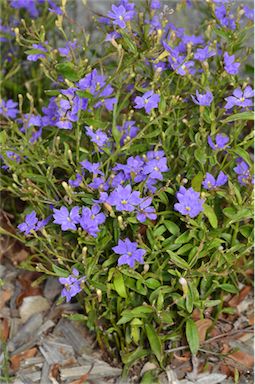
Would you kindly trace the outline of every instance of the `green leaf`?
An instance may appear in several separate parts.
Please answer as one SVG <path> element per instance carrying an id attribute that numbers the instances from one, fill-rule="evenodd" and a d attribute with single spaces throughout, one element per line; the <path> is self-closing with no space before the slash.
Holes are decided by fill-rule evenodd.
<path id="1" fill-rule="evenodd" d="M 170 256 L 171 261 L 176 265 L 181 268 L 184 269 L 189 269 L 189 265 L 185 260 L 178 256 L 176 254 L 169 250 L 167 250 L 167 252 Z"/>
<path id="2" fill-rule="evenodd" d="M 145 283 L 148 288 L 153 289 L 157 289 L 161 285 L 159 281 L 153 278 L 147 278 L 149 279 L 145 280 Z"/>
<path id="3" fill-rule="evenodd" d="M 52 268 L 54 272 L 55 272 L 57 276 L 62 277 L 68 277 L 70 273 L 66 270 L 59 267 L 53 264 L 52 263 Z"/>
<path id="4" fill-rule="evenodd" d="M 149 354 L 149 351 L 144 349 L 141 349 L 141 347 L 138 347 L 136 350 L 130 353 L 122 354 L 121 357 L 123 364 L 127 365 L 131 365 L 136 361 L 140 360 L 141 359 Z"/>
<path id="5" fill-rule="evenodd" d="M 191 184 L 192 187 L 195 191 L 200 192 L 201 188 L 202 180 L 203 182 L 203 177 L 204 177 L 202 172 L 198 172 L 198 174 L 192 179 Z"/>
<path id="6" fill-rule="evenodd" d="M 179 227 L 178 226 L 178 225 L 171 221 L 167 220 L 166 221 L 165 219 L 164 224 L 166 227 L 168 231 L 174 235 L 178 235 L 180 231 Z"/>
<path id="7" fill-rule="evenodd" d="M 91 99 L 95 97 L 89 92 L 87 91 L 76 91 L 76 93 L 79 97 L 83 98 L 86 98 Z"/>
<path id="8" fill-rule="evenodd" d="M 78 81 L 80 78 L 77 68 L 70 62 L 65 62 L 57 64 L 56 63 L 55 69 L 56 67 L 57 72 L 63 76 L 65 78 L 71 81 Z"/>
<path id="9" fill-rule="evenodd" d="M 222 123 L 226 123 L 241 120 L 254 120 L 254 113 L 252 112 L 241 112 L 243 113 L 239 113 L 232 115 L 221 121 Z"/>
<path id="10" fill-rule="evenodd" d="M 186 336 L 192 355 L 196 355 L 197 351 L 198 353 L 199 345 L 199 336 L 197 327 L 195 323 L 192 319 L 188 319 L 186 322 Z"/>
<path id="11" fill-rule="evenodd" d="M 191 231 L 187 230 L 189 231 L 187 231 L 182 234 L 176 239 L 174 243 L 177 244 L 183 244 L 189 242 L 192 237 L 193 237 Z"/>
<path id="12" fill-rule="evenodd" d="M 204 165 L 206 161 L 206 156 L 205 152 L 203 148 L 197 148 L 194 152 L 194 156 L 197 161 L 202 165 Z"/>
<path id="13" fill-rule="evenodd" d="M 120 296 L 123 298 L 127 298 L 126 288 L 125 287 L 124 280 L 122 274 L 118 271 L 116 271 L 114 277 L 113 284 L 115 289 L 119 295 Z"/>
<path id="14" fill-rule="evenodd" d="M 162 348 L 161 341 L 158 335 L 152 325 L 148 324 L 145 324 L 145 328 L 146 332 L 150 345 L 151 349 L 153 353 L 157 358 L 160 363 L 162 359 Z"/>
<path id="15" fill-rule="evenodd" d="M 221 284 L 216 287 L 219 288 L 220 288 L 227 292 L 232 293 L 234 294 L 239 292 L 239 291 L 235 286 L 231 284 L 225 283 L 226 284 Z"/>
<path id="16" fill-rule="evenodd" d="M 218 226 L 218 220 L 213 208 L 205 204 L 203 206 L 204 210 L 205 211 L 203 211 L 205 215 L 208 219 L 210 223 L 213 228 L 217 228 Z"/>

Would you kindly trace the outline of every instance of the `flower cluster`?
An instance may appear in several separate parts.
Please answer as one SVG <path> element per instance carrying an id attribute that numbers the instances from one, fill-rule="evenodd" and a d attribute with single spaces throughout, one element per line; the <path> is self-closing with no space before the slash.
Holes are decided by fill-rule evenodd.
<path id="1" fill-rule="evenodd" d="M 78 278 L 79 274 L 79 271 L 75 268 L 72 269 L 72 274 L 65 278 L 66 277 L 61 277 L 59 278 L 59 282 L 64 285 L 64 287 L 61 292 L 61 296 L 66 298 L 67 303 L 68 302 L 70 301 L 72 297 L 76 296 L 78 293 L 82 291 L 82 285 L 86 280 L 86 276 L 85 276 Z"/>

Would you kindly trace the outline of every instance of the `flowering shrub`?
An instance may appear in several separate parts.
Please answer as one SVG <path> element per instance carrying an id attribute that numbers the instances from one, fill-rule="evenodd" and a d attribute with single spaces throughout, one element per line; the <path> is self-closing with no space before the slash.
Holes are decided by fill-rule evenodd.
<path id="1" fill-rule="evenodd" d="M 253 93 L 249 58 L 252 53 L 245 40 L 252 32 L 252 10 L 227 1 L 182 2 L 173 14 L 157 0 L 132 3 L 122 0 L 111 8 L 106 15 L 95 19 L 92 27 L 100 33 L 89 36 L 86 30 L 69 16 L 66 1 L 38 0 L 11 0 L 5 3 L 1 31 L 2 57 L 1 136 L 2 186 L 4 207 L 16 218 L 17 237 L 31 249 L 31 255 L 22 267 L 55 276 L 63 284 L 62 299 L 68 301 L 75 297 L 83 303 L 84 313 L 77 316 L 96 334 L 99 346 L 128 367 L 140 359 L 151 355 L 163 368 L 171 356 L 166 351 L 169 346 L 177 346 L 185 334 L 193 355 L 199 350 L 198 330 L 192 316 L 194 310 L 199 311 L 201 319 L 209 315 L 216 319 L 220 312 L 231 312 L 224 304 L 225 294 L 238 292 L 239 283 L 246 280 L 245 270 L 251 266 L 252 228 L 252 134 L 249 120 L 253 120 L 252 103 Z M 176 14 L 184 12 L 187 6 L 190 13 L 195 9 L 200 13 L 199 25 L 192 31 L 190 24 L 183 28 L 173 23 Z"/>

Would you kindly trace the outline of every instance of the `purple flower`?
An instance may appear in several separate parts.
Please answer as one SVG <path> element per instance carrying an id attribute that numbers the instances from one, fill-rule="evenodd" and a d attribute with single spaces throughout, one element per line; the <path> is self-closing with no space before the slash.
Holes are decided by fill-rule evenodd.
<path id="1" fill-rule="evenodd" d="M 122 133 L 122 138 L 121 136 L 120 144 L 124 146 L 125 142 L 130 140 L 136 136 L 139 130 L 139 128 L 135 126 L 135 121 L 129 120 L 131 121 L 126 121 L 123 126 L 117 126 L 118 130 Z"/>
<path id="2" fill-rule="evenodd" d="M 214 150 L 221 149 L 225 148 L 226 145 L 229 141 L 229 137 L 225 135 L 219 134 L 217 134 L 215 138 L 215 140 L 216 144 L 213 143 L 211 136 L 208 136 L 208 143 L 210 147 Z"/>
<path id="3" fill-rule="evenodd" d="M 136 260 L 139 263 L 143 264 L 144 263 L 143 256 L 144 256 L 146 252 L 144 249 L 140 249 L 138 248 L 138 244 L 136 242 L 132 242 L 127 238 L 124 240 L 120 240 L 118 241 L 118 245 L 112 248 L 115 253 L 119 255 L 121 255 L 118 260 L 118 264 L 119 266 L 125 264 L 129 265 L 132 268 L 134 268 Z"/>
<path id="4" fill-rule="evenodd" d="M 196 99 L 192 94 L 191 97 L 192 99 L 195 104 L 202 106 L 210 106 L 211 102 L 212 104 L 213 97 L 212 93 L 209 91 L 208 91 L 204 94 L 199 94 L 199 93 L 196 89 Z"/>
<path id="5" fill-rule="evenodd" d="M 32 230 L 36 230 L 36 225 L 38 221 L 38 219 L 36 216 L 36 212 L 34 211 L 33 210 L 30 214 L 26 215 L 25 220 L 25 222 L 18 225 L 18 230 L 19 228 L 20 232 L 24 232 L 27 236 Z"/>
<path id="6" fill-rule="evenodd" d="M 168 56 L 168 60 L 171 67 L 177 73 L 182 76 L 184 76 L 188 74 L 195 74 L 195 69 L 192 69 L 195 65 L 194 61 L 185 61 L 186 57 L 182 55 L 180 55 L 178 50 L 176 49 L 172 49 L 169 47 L 168 51 L 170 52 L 170 56 Z M 166 46 L 163 43 L 164 47 Z"/>
<path id="7" fill-rule="evenodd" d="M 215 15 L 216 17 L 219 21 L 222 26 L 228 28 L 232 30 L 235 30 L 236 28 L 236 24 L 234 19 L 234 15 L 232 14 L 227 15 L 227 12 L 225 7 L 222 3 L 222 5 L 215 8 Z"/>
<path id="8" fill-rule="evenodd" d="M 227 73 L 232 75 L 236 75 L 238 73 L 239 69 L 240 63 L 236 62 L 235 61 L 235 56 L 233 55 L 230 56 L 226 51 L 224 54 L 224 68 Z"/>
<path id="9" fill-rule="evenodd" d="M 39 51 L 41 52 L 30 54 L 28 55 L 27 58 L 28 61 L 32 61 L 34 62 L 41 58 L 45 58 L 46 57 L 44 53 L 43 55 L 43 52 L 47 52 L 47 49 L 42 46 L 41 44 L 34 44 L 32 45 L 34 49 Z"/>
<path id="10" fill-rule="evenodd" d="M 89 73 L 83 78 L 78 82 L 78 86 L 80 90 L 85 90 L 89 92 L 93 95 L 96 96 L 100 93 L 100 89 L 106 85 L 106 77 L 101 75 L 98 75 L 96 69 L 93 70 L 93 71 Z"/>
<path id="11" fill-rule="evenodd" d="M 228 178 L 228 176 L 226 175 L 221 171 L 218 176 L 216 180 L 214 177 L 214 176 L 209 173 L 206 173 L 206 177 L 204 180 L 202 184 L 205 189 L 210 190 L 214 189 L 223 185 L 227 182 Z"/>
<path id="12" fill-rule="evenodd" d="M 140 203 L 138 208 L 138 212 L 136 216 L 137 220 L 141 222 L 145 222 L 146 220 L 146 218 L 153 220 L 155 220 L 157 217 L 155 209 L 152 205 L 151 207 L 150 205 L 152 201 L 152 198 L 150 197 L 151 198 L 146 198 Z"/>
<path id="13" fill-rule="evenodd" d="M 91 183 L 88 184 L 89 187 L 95 189 L 102 190 L 100 191 L 105 191 L 109 189 L 109 184 L 106 182 L 104 177 L 94 177 Z"/>
<path id="14" fill-rule="evenodd" d="M 90 140 L 99 146 L 97 147 L 101 147 L 100 148 L 104 146 L 108 140 L 108 137 L 102 130 L 98 129 L 98 130 L 94 132 L 91 128 L 87 127 L 85 127 L 86 131 L 86 134 L 92 139 Z"/>
<path id="15" fill-rule="evenodd" d="M 134 12 L 126 9 L 123 5 L 118 6 L 112 5 L 112 11 L 109 11 L 107 15 L 113 20 L 113 24 L 116 25 L 117 25 L 121 28 L 125 28 L 126 26 L 126 22 L 132 19 L 134 15 Z"/>
<path id="16" fill-rule="evenodd" d="M 79 187 L 82 182 L 82 180 L 83 176 L 81 174 L 77 173 L 76 176 L 76 178 L 74 180 L 70 179 L 69 180 L 69 185 L 72 187 Z"/>
<path id="17" fill-rule="evenodd" d="M 234 171 L 238 176 L 238 180 L 241 185 L 246 185 L 251 177 L 250 172 L 249 165 L 241 158 L 236 159 L 237 165 L 234 169 Z"/>
<path id="18" fill-rule="evenodd" d="M 86 277 L 85 276 L 78 279 L 79 273 L 79 271 L 75 268 L 72 269 L 72 274 L 70 275 L 66 278 L 63 277 L 59 278 L 59 282 L 64 285 L 64 287 L 61 292 L 61 296 L 66 298 L 67 303 L 68 302 L 70 301 L 72 297 L 76 296 L 78 293 L 82 291 L 81 284 L 81 283 L 85 281 Z"/>
<path id="19" fill-rule="evenodd" d="M 92 163 L 87 160 L 85 160 L 81 162 L 80 163 L 84 169 L 85 169 L 93 174 L 93 176 L 102 175 L 103 175 L 103 173 L 99 168 L 103 165 L 100 163 Z"/>
<path id="20" fill-rule="evenodd" d="M 63 12 L 60 7 L 55 4 L 52 0 L 48 0 L 49 5 L 50 7 L 48 8 L 49 12 L 54 13 L 58 15 L 62 15 L 63 13 Z"/>
<path id="21" fill-rule="evenodd" d="M 216 55 L 216 52 L 212 50 L 212 51 L 209 50 L 209 46 L 207 46 L 203 48 L 198 48 L 194 55 L 194 58 L 199 61 L 204 61 L 211 57 Z"/>
<path id="22" fill-rule="evenodd" d="M 150 5 L 151 9 L 160 9 L 161 5 L 160 0 L 151 0 L 151 4 Z"/>
<path id="23" fill-rule="evenodd" d="M 228 102 L 227 103 L 225 106 L 225 109 L 230 109 L 235 106 L 243 107 L 249 107 L 253 105 L 252 100 L 251 102 L 250 98 L 254 97 L 254 92 L 251 87 L 252 86 L 247 86 L 243 91 L 239 88 L 235 89 L 233 92 L 233 96 L 230 96 L 224 99 Z"/>
<path id="24" fill-rule="evenodd" d="M 189 36 L 190 35 L 184 35 L 182 39 L 182 42 L 185 44 L 191 44 L 196 45 L 205 43 L 204 42 L 204 40 L 202 36 L 197 36 L 193 35 Z"/>
<path id="25" fill-rule="evenodd" d="M 75 40 L 72 42 L 68 41 L 65 46 L 64 48 L 59 48 L 58 50 L 61 56 L 66 57 L 70 54 L 71 51 L 77 48 L 77 40 Z"/>
<path id="26" fill-rule="evenodd" d="M 134 180 L 135 182 L 139 182 L 145 179 L 141 174 L 143 168 L 144 162 L 140 156 L 137 156 L 133 157 L 129 157 L 127 160 L 127 164 L 123 164 L 117 163 L 115 167 L 114 166 L 113 171 L 123 171 L 124 173 L 124 180 Z"/>
<path id="27" fill-rule="evenodd" d="M 42 220 L 38 221 L 36 226 L 35 231 L 41 230 L 43 228 L 48 224 L 52 217 L 52 215 L 49 215 L 48 217 Z"/>
<path id="28" fill-rule="evenodd" d="M 76 224 L 78 224 L 80 220 L 80 217 L 79 212 L 80 208 L 77 206 L 71 209 L 70 214 L 67 208 L 63 206 L 59 209 L 53 209 L 54 213 L 53 216 L 55 225 L 56 224 L 60 224 L 63 231 L 72 230 L 76 230 Z"/>
<path id="29" fill-rule="evenodd" d="M 82 209 L 82 214 L 80 220 L 80 224 L 83 229 L 89 234 L 94 237 L 97 237 L 97 233 L 100 231 L 98 227 L 98 225 L 99 225 L 105 222 L 105 215 L 101 212 L 100 214 L 100 206 L 98 205 L 93 205 L 91 209 L 84 207 Z"/>
<path id="30" fill-rule="evenodd" d="M 19 155 L 12 151 L 6 151 L 6 156 L 10 159 L 16 162 L 16 163 L 20 163 L 21 159 L 21 157 Z"/>
<path id="31" fill-rule="evenodd" d="M 37 1 L 38 0 L 11 0 L 10 6 L 16 9 L 19 9 L 24 8 L 29 12 L 31 17 L 38 17 L 39 15 L 39 13 L 36 7 Z"/>
<path id="32" fill-rule="evenodd" d="M 185 187 L 181 186 L 179 191 L 176 195 L 179 202 L 174 205 L 174 209 L 184 215 L 188 215 L 192 218 L 196 217 L 199 213 L 203 211 L 203 206 L 204 200 L 199 198 L 201 197 L 200 196 L 199 192 L 194 191 L 193 188 L 185 189 Z"/>
<path id="33" fill-rule="evenodd" d="M 158 159 L 152 159 L 145 163 L 145 165 L 143 168 L 143 174 L 149 176 L 150 180 L 151 179 L 163 180 L 162 172 L 164 172 L 168 171 L 167 163 L 167 159 L 164 157 L 162 157 Z"/>
<path id="34" fill-rule="evenodd" d="M 10 99 L 6 101 L 2 100 L 1 99 L 0 106 L 0 114 L 7 118 L 10 118 L 15 119 L 19 111 L 16 107 L 18 106 L 18 103 L 13 101 L 13 100 Z"/>
<path id="35" fill-rule="evenodd" d="M 250 9 L 246 4 L 243 8 L 245 16 L 249 19 L 253 21 L 254 19 L 254 11 L 251 7 Z"/>
<path id="36" fill-rule="evenodd" d="M 134 101 L 137 104 L 133 107 L 137 109 L 145 108 L 146 113 L 150 113 L 152 109 L 157 108 L 160 100 L 160 96 L 152 91 L 148 91 L 142 96 L 137 96 Z"/>
<path id="37" fill-rule="evenodd" d="M 141 203 L 140 192 L 138 191 L 132 191 L 132 189 L 130 185 L 128 185 L 124 187 L 120 185 L 110 194 L 110 195 L 107 201 L 110 205 L 115 206 L 118 211 L 130 211 L 128 212 L 134 211 L 135 207 L 136 206 Z"/>
<path id="38" fill-rule="evenodd" d="M 113 31 L 108 33 L 107 32 L 106 37 L 104 41 L 106 42 L 111 41 L 116 39 L 121 38 L 121 34 L 115 31 Z"/>

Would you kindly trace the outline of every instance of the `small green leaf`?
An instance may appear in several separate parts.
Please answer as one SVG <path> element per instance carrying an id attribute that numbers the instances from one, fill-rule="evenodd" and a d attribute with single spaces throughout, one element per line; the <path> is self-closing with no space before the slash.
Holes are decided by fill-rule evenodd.
<path id="1" fill-rule="evenodd" d="M 218 226 L 218 220 L 213 208 L 205 204 L 203 206 L 204 210 L 205 211 L 203 211 L 205 215 L 208 219 L 210 223 L 213 228 L 217 228 Z"/>
<path id="2" fill-rule="evenodd" d="M 153 278 L 148 278 L 145 282 L 146 286 L 151 289 L 156 289 L 161 285 L 159 281 Z"/>
<path id="3" fill-rule="evenodd" d="M 241 112 L 243 113 L 239 113 L 232 115 L 221 121 L 222 123 L 226 123 L 241 120 L 254 120 L 254 113 L 252 112 Z"/>
<path id="4" fill-rule="evenodd" d="M 113 284 L 115 289 L 119 295 L 120 296 L 123 298 L 127 298 L 126 288 L 125 287 L 124 280 L 122 274 L 118 271 L 116 271 L 114 277 Z"/>
<path id="5" fill-rule="evenodd" d="M 68 277 L 70 273 L 66 270 L 59 267 L 53 264 L 52 263 L 52 268 L 54 272 L 55 272 L 57 276 L 62 277 Z"/>
<path id="6" fill-rule="evenodd" d="M 192 179 L 191 184 L 192 187 L 195 191 L 200 192 L 201 188 L 202 180 L 203 182 L 203 177 L 204 177 L 202 172 L 198 172 L 198 174 Z"/>
<path id="7" fill-rule="evenodd" d="M 71 81 L 78 81 L 80 78 L 79 74 L 77 70 L 74 65 L 70 62 L 64 62 L 62 63 L 56 64 L 55 69 L 56 67 L 57 72 L 67 79 Z"/>
<path id="8" fill-rule="evenodd" d="M 234 285 L 226 283 L 225 284 L 221 284 L 216 287 L 219 288 L 220 288 L 227 292 L 232 293 L 234 294 L 239 292 L 237 288 Z"/>
<path id="9" fill-rule="evenodd" d="M 187 339 L 192 355 L 196 355 L 197 351 L 198 353 L 199 345 L 199 336 L 197 327 L 195 323 L 192 319 L 188 319 L 186 322 L 186 335 Z"/>
<path id="10" fill-rule="evenodd" d="M 145 323 L 145 328 L 148 339 L 153 353 L 157 358 L 160 363 L 162 359 L 162 348 L 161 341 L 158 335 L 152 325 L 146 324 Z"/>
<path id="11" fill-rule="evenodd" d="M 179 227 L 178 226 L 178 225 L 171 221 L 167 220 L 166 221 L 165 219 L 164 224 L 166 227 L 168 231 L 174 235 L 178 235 L 180 231 Z"/>
<path id="12" fill-rule="evenodd" d="M 171 261 L 176 265 L 181 268 L 184 269 L 189 269 L 189 265 L 185 260 L 178 256 L 173 252 L 169 250 L 167 250 L 167 252 L 170 256 Z"/>
<path id="13" fill-rule="evenodd" d="M 177 244 L 183 244 L 189 242 L 192 237 L 192 235 L 191 231 L 187 230 L 189 231 L 187 231 L 182 234 L 176 239 L 174 243 Z"/>

